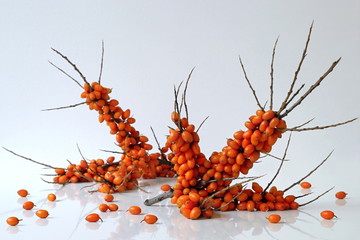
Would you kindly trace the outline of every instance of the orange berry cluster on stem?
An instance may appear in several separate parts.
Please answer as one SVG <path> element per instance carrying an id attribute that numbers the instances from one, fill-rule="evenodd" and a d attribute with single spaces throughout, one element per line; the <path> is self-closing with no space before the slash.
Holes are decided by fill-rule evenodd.
<path id="1" fill-rule="evenodd" d="M 95 81 L 91 85 L 87 83 L 84 84 L 84 90 L 81 94 L 81 98 L 86 99 L 86 103 L 90 110 L 96 110 L 99 114 L 98 119 L 100 123 L 106 123 L 110 130 L 110 134 L 115 135 L 116 142 L 122 151 L 121 159 L 113 165 L 114 157 L 109 158 L 106 163 L 102 159 L 92 160 L 88 162 L 82 159 L 79 165 L 72 164 L 66 169 L 57 169 L 58 176 L 54 178 L 54 182 L 63 183 L 72 182 L 95 181 L 102 183 L 97 190 L 104 193 L 119 192 L 134 189 L 137 185 L 139 178 L 154 178 L 158 176 L 167 177 L 171 177 L 175 175 L 170 166 L 159 163 L 160 153 L 153 153 L 149 154 L 148 151 L 152 149 L 152 145 L 148 143 L 148 138 L 140 133 L 133 125 L 136 119 L 131 116 L 130 109 L 123 110 L 119 105 L 118 100 L 110 98 L 111 89 L 104 87 Z"/>

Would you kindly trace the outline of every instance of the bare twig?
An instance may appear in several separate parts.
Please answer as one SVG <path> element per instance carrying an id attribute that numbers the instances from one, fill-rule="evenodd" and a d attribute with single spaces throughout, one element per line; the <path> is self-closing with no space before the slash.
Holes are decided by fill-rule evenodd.
<path id="1" fill-rule="evenodd" d="M 300 92 L 303 88 L 304 88 L 305 84 L 302 84 L 298 90 L 293 94 L 289 100 L 285 103 L 284 108 L 286 108 L 295 98 Z"/>
<path id="2" fill-rule="evenodd" d="M 267 153 L 263 153 L 266 155 L 259 158 L 262 158 L 266 156 L 268 156 L 276 159 L 282 161 L 291 161 L 288 159 L 283 159 L 274 155 Z"/>
<path id="3" fill-rule="evenodd" d="M 239 55 L 239 59 L 244 75 L 244 76 L 249 86 L 252 91 L 253 95 L 254 96 L 257 103 L 257 104 L 261 110 L 265 110 L 264 109 L 261 105 L 256 94 L 256 93 L 249 80 L 246 73 L 245 68 L 242 61 L 240 56 Z"/>
<path id="4" fill-rule="evenodd" d="M 195 68 L 196 67 L 193 67 L 189 74 L 185 84 L 185 86 L 182 97 L 182 101 L 180 107 L 181 110 L 182 106 L 184 106 L 186 115 L 187 120 L 189 116 L 188 115 L 188 109 L 186 101 L 186 95 L 189 81 L 193 72 Z"/>
<path id="5" fill-rule="evenodd" d="M 69 63 L 80 76 L 86 84 L 87 83 L 91 88 L 91 86 L 88 81 L 87 81 L 85 77 L 77 67 L 76 65 L 69 60 L 67 56 L 64 55 L 57 50 L 53 48 L 51 48 L 53 51 L 59 55 Z"/>
<path id="6" fill-rule="evenodd" d="M 104 41 L 102 41 L 102 51 L 101 56 L 100 71 L 99 76 L 98 83 L 101 84 L 102 73 L 103 69 L 104 55 Z"/>
<path id="7" fill-rule="evenodd" d="M 298 75 L 301 69 L 302 64 L 307 54 L 307 49 L 310 41 L 310 37 L 312 32 L 313 22 L 310 27 L 307 39 L 303 53 L 300 61 L 296 71 L 291 85 L 287 95 L 282 104 L 279 110 L 278 111 L 279 114 L 284 110 L 289 98 L 290 98 L 291 95 L 296 82 L 298 77 Z"/>
<path id="8" fill-rule="evenodd" d="M 287 151 L 290 143 L 291 137 L 291 133 L 288 139 L 287 144 L 285 149 L 284 154 L 281 161 L 280 165 L 277 170 L 277 171 L 271 180 L 268 184 L 263 191 L 265 193 L 267 190 L 272 184 L 274 180 L 275 180 L 279 173 L 283 165 L 285 157 L 286 157 Z"/>
<path id="9" fill-rule="evenodd" d="M 2 148 L 9 152 L 16 156 L 17 156 L 24 159 L 40 165 L 44 166 L 48 168 L 55 169 L 66 169 L 64 168 L 60 168 L 56 167 L 40 162 L 34 160 L 30 158 L 23 156 L 12 151 L 4 147 Z"/>
<path id="10" fill-rule="evenodd" d="M 157 160 L 159 160 L 159 165 L 166 165 L 173 166 L 173 162 L 172 164 L 171 162 L 167 160 L 166 156 L 162 151 L 160 144 L 152 127 L 150 127 L 156 142 L 158 146 L 158 149 L 161 155 L 161 158 Z"/>
<path id="11" fill-rule="evenodd" d="M 304 195 L 295 196 L 295 200 L 296 199 L 308 196 L 309 195 L 314 193 L 312 192 L 308 192 L 310 193 L 302 194 Z"/>
<path id="12" fill-rule="evenodd" d="M 50 61 L 48 61 L 52 66 L 56 68 L 64 74 L 71 79 L 76 83 L 82 88 L 84 87 L 77 81 L 77 80 L 62 69 Z"/>
<path id="13" fill-rule="evenodd" d="M 322 130 L 328 128 L 335 127 L 347 124 L 348 123 L 352 122 L 358 119 L 359 118 L 353 118 L 353 119 L 343 122 L 330 125 L 322 126 L 317 126 L 309 128 L 301 128 L 297 127 L 284 129 L 287 131 L 295 131 L 299 132 L 303 131 L 320 130 Z"/>
<path id="14" fill-rule="evenodd" d="M 196 129 L 196 133 L 197 133 L 205 122 L 209 117 L 208 115 L 200 124 L 197 130 Z"/>
<path id="15" fill-rule="evenodd" d="M 74 104 L 66 106 L 59 107 L 46 109 L 40 110 L 43 111 L 47 111 L 58 110 L 70 108 L 76 107 L 87 103 L 89 102 L 82 102 L 80 103 Z"/>
<path id="16" fill-rule="evenodd" d="M 335 188 L 333 187 L 329 189 L 315 198 L 305 203 L 299 205 L 299 207 L 302 207 L 311 203 L 315 201 L 327 193 L 333 189 Z"/>
<path id="17" fill-rule="evenodd" d="M 297 129 L 302 127 L 306 125 L 315 119 L 316 118 L 313 118 L 300 125 L 296 126 L 290 129 Z"/>
<path id="18" fill-rule="evenodd" d="M 271 66 L 270 76 L 271 80 L 270 85 L 270 108 L 272 111 L 273 107 L 273 92 L 274 94 L 273 87 L 274 77 L 273 72 L 274 74 L 274 68 L 273 68 L 275 56 L 276 48 L 279 38 L 280 37 L 278 37 L 275 42 L 273 49 L 272 55 Z"/>
<path id="19" fill-rule="evenodd" d="M 293 187 L 301 182 L 308 177 L 313 173 L 322 165 L 327 161 L 333 152 L 335 150 L 332 150 L 324 160 L 311 171 L 306 175 L 302 178 L 291 185 L 284 190 L 283 191 L 285 192 L 292 188 Z"/>
<path id="20" fill-rule="evenodd" d="M 319 86 L 324 79 L 329 75 L 340 61 L 342 59 L 340 58 L 333 62 L 332 64 L 326 72 L 310 87 L 307 92 L 304 93 L 296 103 L 295 103 L 282 114 L 281 113 L 280 118 L 282 118 L 286 116 L 299 105 L 300 105 L 305 98 L 315 89 Z"/>

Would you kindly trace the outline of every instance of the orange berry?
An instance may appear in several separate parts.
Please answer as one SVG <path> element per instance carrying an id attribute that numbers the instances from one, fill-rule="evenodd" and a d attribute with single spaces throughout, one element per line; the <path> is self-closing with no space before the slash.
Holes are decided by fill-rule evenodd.
<path id="1" fill-rule="evenodd" d="M 164 191 L 170 191 L 171 187 L 169 184 L 165 184 L 161 186 L 161 190 Z"/>
<path id="2" fill-rule="evenodd" d="M 130 206 L 128 210 L 131 214 L 135 215 L 139 215 L 141 212 L 141 208 L 137 206 L 131 206 L 131 208 Z"/>
<path id="3" fill-rule="evenodd" d="M 7 218 L 6 222 L 11 226 L 15 226 L 21 221 L 23 220 L 21 219 L 16 218 L 18 217 L 11 217 Z"/>
<path id="4" fill-rule="evenodd" d="M 149 224 L 153 224 L 157 222 L 158 218 L 154 215 L 148 214 L 148 216 L 147 214 L 141 222 L 145 221 L 145 222 Z"/>
<path id="5" fill-rule="evenodd" d="M 36 205 L 31 201 L 27 201 L 23 203 L 23 208 L 26 210 L 30 210 Z"/>
<path id="6" fill-rule="evenodd" d="M 104 200 L 107 202 L 112 202 L 114 200 L 114 196 L 111 194 L 107 194 L 104 196 Z"/>
<path id="7" fill-rule="evenodd" d="M 37 210 L 36 213 L 36 215 L 40 218 L 47 218 L 49 214 L 50 213 L 46 210 L 42 209 L 41 210 Z"/>
<path id="8" fill-rule="evenodd" d="M 110 204 L 109 203 L 108 207 L 110 211 L 117 211 L 119 207 L 118 206 L 117 204 L 112 204 L 114 203 Z"/>
<path id="9" fill-rule="evenodd" d="M 347 195 L 348 194 L 343 191 L 340 191 L 335 194 L 335 195 L 337 199 L 344 199 Z"/>
<path id="10" fill-rule="evenodd" d="M 25 189 L 21 189 L 17 191 L 18 195 L 22 197 L 25 197 L 29 194 L 27 190 Z"/>
<path id="11" fill-rule="evenodd" d="M 103 203 L 104 204 L 100 204 L 98 208 L 101 212 L 105 212 L 109 209 L 108 205 Z"/>
<path id="12" fill-rule="evenodd" d="M 329 210 L 324 210 L 326 211 L 322 211 L 320 214 L 322 218 L 323 217 L 325 219 L 329 220 L 335 217 L 336 217 L 336 216 L 333 211 Z"/>
<path id="13" fill-rule="evenodd" d="M 311 183 L 307 182 L 301 182 L 300 185 L 302 188 L 307 189 L 311 188 L 312 184 L 311 186 Z"/>
<path id="14" fill-rule="evenodd" d="M 96 222 L 100 220 L 102 221 L 102 220 L 99 215 L 100 214 L 94 213 L 90 213 L 92 214 L 87 215 L 85 219 L 87 220 L 85 221 L 92 222 Z"/>
<path id="15" fill-rule="evenodd" d="M 49 195 L 48 193 L 47 199 L 50 201 L 55 201 L 56 199 L 56 195 L 52 193 L 50 193 Z"/>
<path id="16" fill-rule="evenodd" d="M 199 218 L 201 214 L 201 209 L 199 207 L 195 207 L 191 209 L 190 215 L 190 219 L 194 220 Z"/>
<path id="17" fill-rule="evenodd" d="M 270 223 L 277 223 L 281 220 L 281 216 L 277 214 L 272 214 L 267 217 L 267 218 Z"/>

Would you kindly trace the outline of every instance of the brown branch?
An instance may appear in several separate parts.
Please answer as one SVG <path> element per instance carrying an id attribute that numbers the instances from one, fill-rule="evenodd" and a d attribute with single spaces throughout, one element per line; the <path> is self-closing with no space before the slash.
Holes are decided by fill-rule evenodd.
<path id="1" fill-rule="evenodd" d="M 308 192 L 310 193 L 302 194 L 304 195 L 295 196 L 295 200 L 296 199 L 308 196 L 309 195 L 314 193 L 312 192 Z"/>
<path id="2" fill-rule="evenodd" d="M 253 95 L 254 96 L 258 106 L 259 106 L 260 109 L 264 111 L 264 109 L 261 105 L 256 94 L 256 93 L 249 80 L 246 73 L 245 68 L 242 61 L 240 56 L 239 55 L 239 59 L 244 75 L 244 76 L 249 86 L 252 91 Z"/>
<path id="3" fill-rule="evenodd" d="M 298 90 L 293 94 L 289 100 L 285 103 L 284 108 L 285 109 L 295 98 L 300 92 L 300 91 L 304 88 L 305 84 L 302 84 Z"/>
<path id="4" fill-rule="evenodd" d="M 74 104 L 66 106 L 59 107 L 46 109 L 40 110 L 43 111 L 47 111 L 58 110 L 70 108 L 76 107 L 87 103 L 89 102 L 82 102 L 80 103 Z"/>
<path id="5" fill-rule="evenodd" d="M 268 184 L 263 191 L 265 193 L 267 190 L 272 184 L 274 180 L 275 180 L 279 173 L 283 165 L 285 157 L 286 157 L 287 151 L 290 143 L 291 137 L 291 133 L 287 142 L 286 148 L 285 149 L 284 154 L 281 161 L 280 165 L 277 170 L 277 171 L 271 180 Z"/>
<path id="6" fill-rule="evenodd" d="M 69 60 L 67 56 L 64 55 L 57 50 L 53 48 L 51 48 L 53 51 L 59 55 L 69 63 L 80 76 L 86 84 L 87 83 L 91 88 L 91 86 L 88 81 L 87 81 L 85 77 L 77 67 L 76 65 Z"/>
<path id="7" fill-rule="evenodd" d="M 48 168 L 55 169 L 66 169 L 64 168 L 60 168 L 56 167 L 40 162 L 37 161 L 27 157 L 23 156 L 12 151 L 4 147 L 2 148 L 9 152 L 16 156 L 17 156 L 24 159 L 40 165 L 44 166 Z"/>
<path id="8" fill-rule="evenodd" d="M 162 201 L 168 198 L 174 197 L 173 196 L 173 189 L 170 189 L 172 190 L 163 193 L 152 198 L 148 199 L 147 198 L 144 202 L 144 205 L 149 206 L 150 206 L 157 203 Z"/>
<path id="9" fill-rule="evenodd" d="M 167 160 L 166 156 L 162 151 L 160 144 L 152 127 L 150 127 L 156 142 L 158 146 L 158 149 L 161 155 L 161 157 L 162 158 L 158 159 L 159 163 L 159 165 L 164 165 L 173 166 L 174 164 Z"/>
<path id="10" fill-rule="evenodd" d="M 283 159 L 274 155 L 267 153 L 263 153 L 266 155 L 264 156 L 259 157 L 262 158 L 266 156 L 268 156 L 276 159 L 282 161 L 291 161 L 288 159 Z"/>
<path id="11" fill-rule="evenodd" d="M 299 63 L 296 71 L 291 85 L 287 95 L 278 111 L 279 115 L 280 113 L 280 112 L 284 110 L 289 99 L 291 95 L 296 82 L 304 60 L 307 54 L 307 49 L 309 44 L 312 31 L 313 25 L 313 21 L 310 27 L 305 46 L 301 59 Z"/>
<path id="12" fill-rule="evenodd" d="M 287 128 L 283 130 L 290 131 L 295 131 L 300 132 L 305 131 L 318 130 L 322 130 L 328 128 L 335 127 L 347 124 L 354 121 L 358 119 L 359 118 L 353 118 L 353 119 L 343 122 L 330 125 L 322 126 L 317 126 L 309 128 L 300 128 L 296 127 L 292 128 Z"/>
<path id="13" fill-rule="evenodd" d="M 184 106 L 187 120 L 189 118 L 188 113 L 188 108 L 186 102 L 186 95 L 189 81 L 193 72 L 195 68 L 196 67 L 193 67 L 189 74 L 185 84 L 185 87 L 183 92 L 182 99 L 180 107 L 180 110 L 184 104 Z"/>
<path id="14" fill-rule="evenodd" d="M 285 192 L 292 188 L 293 187 L 301 182 L 308 177 L 313 173 L 322 165 L 327 161 L 333 152 L 334 151 L 333 149 L 324 160 L 311 171 L 306 175 L 302 178 L 291 185 L 284 190 L 283 191 Z"/>
<path id="15" fill-rule="evenodd" d="M 197 133 L 205 122 L 209 117 L 208 115 L 200 124 L 197 130 L 196 129 L 196 133 Z"/>
<path id="16" fill-rule="evenodd" d="M 48 61 L 51 65 L 60 71 L 75 82 L 76 83 L 82 88 L 84 87 L 77 81 L 77 80 L 62 69 L 50 61 Z"/>
<path id="17" fill-rule="evenodd" d="M 339 59 L 332 63 L 332 64 L 326 72 L 310 87 L 307 92 L 304 93 L 296 103 L 295 103 L 282 114 L 281 113 L 279 117 L 282 118 L 286 116 L 299 105 L 300 105 L 305 98 L 315 89 L 319 86 L 324 79 L 329 75 L 340 61 L 341 59 L 340 57 Z"/>
<path id="18" fill-rule="evenodd" d="M 271 80 L 270 85 L 270 108 L 272 111 L 273 107 L 273 93 L 274 93 L 273 89 L 274 75 L 273 77 L 274 69 L 273 67 L 274 63 L 275 55 L 277 43 L 278 43 L 279 37 L 278 37 L 275 42 L 273 49 L 272 55 L 271 66 L 270 76 Z"/>
<path id="19" fill-rule="evenodd" d="M 327 193 L 333 189 L 335 188 L 333 187 L 329 189 L 315 198 L 305 203 L 299 205 L 299 207 L 302 207 L 311 203 L 315 201 Z"/>

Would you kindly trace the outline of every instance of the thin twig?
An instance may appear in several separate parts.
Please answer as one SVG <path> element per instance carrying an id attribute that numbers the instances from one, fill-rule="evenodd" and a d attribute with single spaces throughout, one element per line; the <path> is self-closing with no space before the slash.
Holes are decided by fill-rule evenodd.
<path id="1" fill-rule="evenodd" d="M 101 56 L 100 71 L 98 81 L 99 84 L 101 84 L 102 73 L 103 69 L 104 55 L 104 41 L 102 41 L 102 51 Z"/>
<path id="2" fill-rule="evenodd" d="M 308 192 L 310 193 L 302 194 L 304 195 L 295 196 L 295 200 L 296 199 L 308 196 L 309 195 L 314 193 L 312 192 Z"/>
<path id="3" fill-rule="evenodd" d="M 268 153 L 264 153 L 265 156 L 259 157 L 262 158 L 266 156 L 268 156 L 276 159 L 282 161 L 291 161 L 288 159 L 283 159 L 274 155 Z"/>
<path id="4" fill-rule="evenodd" d="M 316 118 L 313 118 L 300 125 L 296 126 L 290 129 L 297 129 L 302 127 L 306 125 L 315 119 Z"/>
<path id="5" fill-rule="evenodd" d="M 272 56 L 271 65 L 270 78 L 271 76 L 270 89 L 270 110 L 274 109 L 273 108 L 273 94 L 274 92 L 273 87 L 274 77 L 273 72 L 274 74 L 274 68 L 273 68 L 275 56 L 276 48 L 279 38 L 280 37 L 278 37 L 275 42 L 273 49 Z"/>
<path id="6" fill-rule="evenodd" d="M 305 47 L 303 51 L 301 59 L 299 63 L 296 71 L 291 85 L 287 95 L 278 111 L 279 114 L 284 110 L 287 102 L 291 95 L 296 82 L 304 60 L 307 54 L 307 49 L 309 44 L 313 26 L 313 21 L 310 27 L 306 42 Z"/>
<path id="7" fill-rule="evenodd" d="M 300 92 L 303 88 L 304 88 L 305 84 L 302 84 L 298 90 L 293 94 L 289 100 L 285 103 L 284 108 L 286 108 L 295 98 Z"/>
<path id="8" fill-rule="evenodd" d="M 329 189 L 315 198 L 305 203 L 299 205 L 299 207 L 302 207 L 311 203 L 315 201 L 327 193 L 333 189 L 335 188 L 333 187 Z"/>
<path id="9" fill-rule="evenodd" d="M 308 91 L 304 93 L 296 103 L 295 103 L 282 114 L 281 113 L 280 118 L 282 118 L 286 116 L 299 105 L 300 105 L 305 98 L 317 87 L 321 84 L 321 83 L 333 70 L 340 61 L 341 59 L 341 57 L 334 62 L 332 64 L 324 74 L 308 89 Z"/>
<path id="10" fill-rule="evenodd" d="M 82 102 L 80 103 L 74 104 L 66 106 L 59 107 L 46 109 L 40 110 L 43 111 L 47 111 L 58 110 L 70 108 L 76 107 L 87 103 L 89 102 Z"/>
<path id="11" fill-rule="evenodd" d="M 44 166 L 48 168 L 55 169 L 66 169 L 64 168 L 60 168 L 56 167 L 40 162 L 34 160 L 30 158 L 23 156 L 12 151 L 4 147 L 2 148 L 9 152 L 16 156 L 17 156 L 24 159 L 40 165 Z"/>
<path id="12" fill-rule="evenodd" d="M 59 55 L 69 63 L 80 76 L 83 80 L 86 83 L 90 86 L 91 86 L 88 81 L 87 81 L 85 77 L 77 67 L 76 65 L 69 60 L 67 56 L 64 55 L 57 50 L 53 48 L 50 48 Z"/>
<path id="13" fill-rule="evenodd" d="M 285 157 L 286 157 L 287 152 L 290 142 L 291 138 L 291 134 L 290 133 L 287 143 L 284 153 L 284 154 L 281 161 L 280 165 L 277 170 L 277 171 L 271 180 L 268 184 L 263 191 L 265 193 L 267 190 L 272 184 L 278 175 L 283 165 Z"/>
<path id="14" fill-rule="evenodd" d="M 249 86 L 252 91 L 253 95 L 254 96 L 257 103 L 257 104 L 261 110 L 265 110 L 264 109 L 261 105 L 256 94 L 256 93 L 249 80 L 246 73 L 245 68 L 242 61 L 240 56 L 239 55 L 239 59 L 244 75 L 244 76 Z"/>
<path id="15" fill-rule="evenodd" d="M 193 72 L 195 68 L 196 67 L 193 67 L 189 74 L 185 84 L 185 86 L 182 97 L 182 101 L 180 106 L 180 110 L 184 104 L 184 106 L 186 115 L 187 120 L 189 116 L 188 115 L 188 108 L 186 102 L 186 95 L 189 81 Z"/>
<path id="16" fill-rule="evenodd" d="M 196 133 L 197 133 L 205 122 L 209 117 L 208 115 L 200 124 L 197 130 L 196 129 Z"/>
<path id="17" fill-rule="evenodd" d="M 65 71 L 50 61 L 48 61 L 52 66 L 56 68 L 64 74 L 71 79 L 76 83 L 82 88 L 84 87 L 75 79 L 75 78 L 70 75 Z"/>
<path id="18" fill-rule="evenodd" d="M 332 150 L 324 160 L 319 164 L 311 171 L 306 175 L 302 178 L 291 185 L 284 190 L 283 191 L 285 192 L 292 188 L 293 187 L 301 182 L 308 177 L 313 173 L 322 165 L 327 161 L 333 152 L 335 150 Z"/>
<path id="19" fill-rule="evenodd" d="M 322 126 L 317 126 L 309 128 L 298 128 L 296 127 L 292 128 L 288 128 L 284 129 L 287 131 L 295 131 L 299 132 L 303 131 L 320 130 L 322 130 L 328 128 L 335 127 L 347 124 L 348 123 L 352 122 L 358 119 L 359 118 L 353 118 L 353 119 L 343 122 L 330 125 Z"/>

